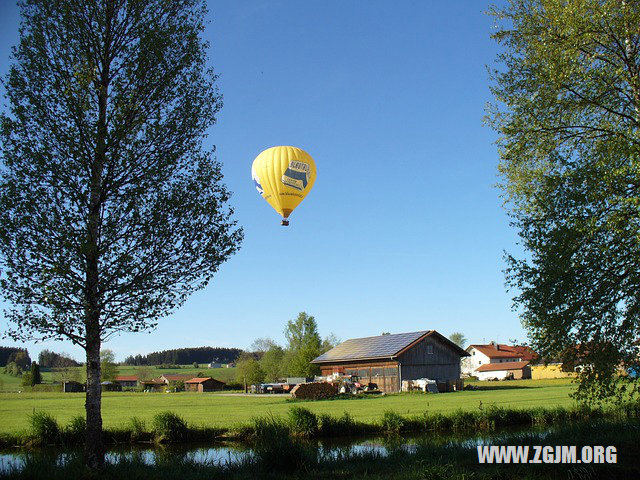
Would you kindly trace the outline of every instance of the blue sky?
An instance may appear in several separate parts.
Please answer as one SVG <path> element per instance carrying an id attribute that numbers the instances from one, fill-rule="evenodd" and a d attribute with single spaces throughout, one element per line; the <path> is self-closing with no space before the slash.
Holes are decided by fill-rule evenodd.
<path id="1" fill-rule="evenodd" d="M 210 61 L 220 76 L 218 84 L 225 103 L 208 141 L 216 145 L 239 224 L 245 228 L 245 240 L 240 252 L 225 263 L 213 281 L 149 334 L 124 334 L 106 343 L 121 360 L 127 355 L 178 347 L 210 345 L 247 348 L 256 337 L 268 336 L 283 342 L 283 324 L 303 310 L 315 316 L 322 336 L 334 332 L 340 339 L 433 328 L 446 335 L 461 330 L 472 343 L 526 338 L 504 285 L 502 251 L 517 252 L 515 231 L 510 227 L 497 190 L 495 133 L 481 123 L 485 105 L 491 98 L 485 65 L 493 63 L 498 47 L 489 37 L 494 20 L 484 14 L 489 4 L 470 0 L 454 2 L 416 1 L 320 2 L 211 0 L 207 38 L 212 43 Z M 249 171 L 254 157 L 264 149 L 276 145 L 293 145 L 305 149 L 316 161 L 319 175 L 312 191 L 292 215 L 290 228 L 280 227 L 279 217 L 255 191 Z M 9 2 L 2 2 L 0 24 L 0 72 L 7 73 L 10 47 L 18 41 L 18 10 Z M 81 359 L 84 353 L 67 342 L 26 344 L 33 358 L 43 347 L 68 352 Z"/>

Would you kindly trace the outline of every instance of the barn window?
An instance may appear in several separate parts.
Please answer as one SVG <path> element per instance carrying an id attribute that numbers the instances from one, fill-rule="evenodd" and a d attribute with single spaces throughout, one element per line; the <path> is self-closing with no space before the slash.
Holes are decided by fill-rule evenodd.
<path id="1" fill-rule="evenodd" d="M 384 370 L 385 377 L 394 377 L 398 375 L 398 369 L 395 367 L 386 367 Z"/>
<path id="2" fill-rule="evenodd" d="M 426 345 L 426 353 L 429 354 L 433 354 L 433 345 Z"/>

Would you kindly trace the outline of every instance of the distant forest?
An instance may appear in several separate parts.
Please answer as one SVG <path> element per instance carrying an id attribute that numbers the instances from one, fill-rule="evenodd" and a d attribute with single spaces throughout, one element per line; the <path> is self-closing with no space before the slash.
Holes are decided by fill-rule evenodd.
<path id="1" fill-rule="evenodd" d="M 16 355 L 20 352 L 24 352 L 27 358 L 29 357 L 27 348 L 9 347 L 0 346 L 0 366 L 6 366 L 8 362 L 14 361 Z M 31 362 L 30 358 L 28 363 Z"/>
<path id="2" fill-rule="evenodd" d="M 193 348 L 185 348 L 166 350 L 158 352 L 153 352 L 143 356 L 139 354 L 125 358 L 124 364 L 137 366 L 146 365 L 160 365 L 164 364 L 181 365 L 191 364 L 195 362 L 200 364 L 213 362 L 226 363 L 234 362 L 243 350 L 235 348 L 205 347 L 195 347 Z"/>

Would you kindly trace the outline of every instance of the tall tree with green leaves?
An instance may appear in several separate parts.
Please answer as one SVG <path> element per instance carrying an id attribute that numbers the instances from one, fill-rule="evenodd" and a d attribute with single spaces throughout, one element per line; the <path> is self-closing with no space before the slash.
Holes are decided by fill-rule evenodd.
<path id="1" fill-rule="evenodd" d="M 464 333 L 460 332 L 454 332 L 450 335 L 449 336 L 449 340 L 450 340 L 461 348 L 465 348 L 464 347 L 467 342 L 467 337 L 464 336 Z"/>
<path id="2" fill-rule="evenodd" d="M 265 375 L 265 380 L 269 382 L 275 382 L 286 373 L 284 370 L 284 363 L 285 353 L 283 348 L 277 345 L 273 344 L 262 355 L 259 361 L 260 366 Z"/>
<path id="3" fill-rule="evenodd" d="M 118 374 L 119 374 L 119 370 L 115 362 L 115 355 L 112 350 L 108 349 L 100 350 L 100 358 L 101 380 L 104 381 L 114 381 Z"/>
<path id="4" fill-rule="evenodd" d="M 262 383 L 265 378 L 265 373 L 262 369 L 259 363 L 254 356 L 248 353 L 242 353 L 238 359 L 236 365 L 236 381 L 242 384 L 245 389 L 246 390 L 250 385 Z"/>
<path id="5" fill-rule="evenodd" d="M 567 364 L 580 366 L 578 399 L 601 401 L 637 393 L 638 383 L 618 376 L 619 369 L 638 368 L 637 343 L 640 333 L 640 113 L 640 3 L 616 0 L 512 0 L 505 7 L 491 10 L 499 25 L 494 37 L 503 48 L 493 75 L 492 90 L 496 100 L 487 117 L 499 134 L 500 171 L 504 197 L 525 251 L 521 255 L 508 255 L 507 281 L 516 291 L 515 301 L 534 348 L 546 359 L 560 359 Z"/>
<path id="6" fill-rule="evenodd" d="M 215 82 L 216 76 L 207 63 L 207 44 L 201 39 L 205 15 L 204 0 L 105 0 L 94 2 L 75 0 L 26 0 L 21 3 L 20 43 L 13 49 L 13 62 L 4 83 L 9 111 L 1 116 L 0 221 L 0 294 L 8 305 L 4 317 L 14 325 L 9 334 L 15 339 L 67 339 L 86 350 L 86 463 L 96 470 L 104 465 L 104 449 L 102 440 L 100 347 L 105 340 L 118 333 L 146 331 L 183 304 L 191 293 L 205 287 L 221 265 L 239 248 L 243 232 L 235 226 L 228 203 L 230 194 L 222 183 L 221 166 L 202 144 L 222 104 Z"/>
<path id="7" fill-rule="evenodd" d="M 320 373 L 319 366 L 309 363 L 316 357 L 322 353 L 322 340 L 318 332 L 316 319 L 305 312 L 300 312 L 296 319 L 288 321 L 284 332 L 287 342 L 286 353 L 284 361 L 287 375 L 294 377 L 311 377 Z"/>

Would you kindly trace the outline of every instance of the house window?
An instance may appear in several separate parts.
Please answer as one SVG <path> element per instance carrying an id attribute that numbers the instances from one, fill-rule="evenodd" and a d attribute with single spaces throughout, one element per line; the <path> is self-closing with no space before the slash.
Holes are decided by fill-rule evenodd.
<path id="1" fill-rule="evenodd" d="M 433 345 L 427 345 L 426 348 L 426 353 L 429 354 L 433 354 Z"/>

